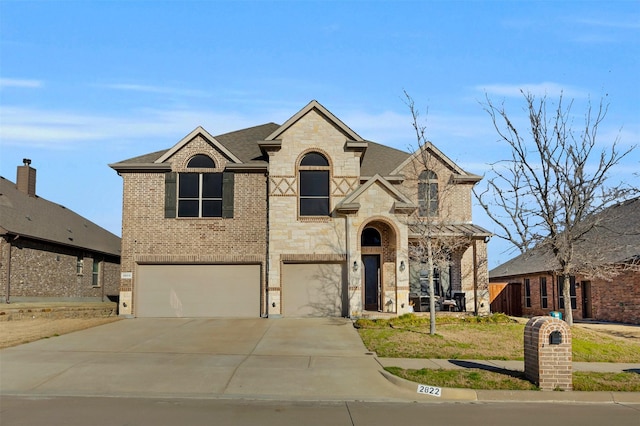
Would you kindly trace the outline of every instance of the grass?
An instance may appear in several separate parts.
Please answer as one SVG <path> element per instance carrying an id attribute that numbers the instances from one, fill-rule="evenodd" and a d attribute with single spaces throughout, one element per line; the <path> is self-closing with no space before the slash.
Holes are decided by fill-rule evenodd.
<path id="1" fill-rule="evenodd" d="M 360 319 L 356 321 L 355 325 L 366 347 L 371 351 L 375 351 L 380 357 L 496 360 L 523 360 L 524 325 L 503 314 L 496 314 L 485 317 L 437 317 L 436 335 L 431 335 L 429 318 L 408 314 L 396 318 L 377 320 Z M 529 390 L 538 388 L 524 378 L 524 372 L 503 370 L 498 372 L 475 369 L 455 370 L 424 369 L 420 370 L 407 370 L 389 366 L 388 371 L 400 377 L 416 382 L 433 386 L 478 389 Z M 578 327 L 572 327 L 572 357 L 574 362 L 609 362 L 640 363 L 640 342 L 612 337 L 606 334 Z M 590 391 L 615 391 L 640 392 L 640 373 L 607 373 L 573 372 L 573 390 Z"/>
<path id="2" fill-rule="evenodd" d="M 475 369 L 455 370 L 433 369 L 423 369 L 417 370 L 394 367 L 386 367 L 385 370 L 397 376 L 417 383 L 440 387 L 473 389 L 482 390 L 538 390 L 537 386 L 526 380 L 523 372 L 506 370 L 499 372 L 486 371 Z M 640 374 L 634 373 L 609 373 L 573 372 L 573 391 L 605 391 L 628 392 L 640 392 Z"/>
<path id="3" fill-rule="evenodd" d="M 523 360 L 523 339 L 524 325 L 503 314 L 496 314 L 485 317 L 438 317 L 436 327 L 436 335 L 429 335 L 429 318 L 407 314 L 397 318 L 381 320 L 357 320 L 355 325 L 366 347 L 382 357 L 455 359 L 474 359 Z M 572 330 L 573 362 L 607 362 L 640 363 L 640 342 L 619 339 L 602 333 L 573 326 Z"/>

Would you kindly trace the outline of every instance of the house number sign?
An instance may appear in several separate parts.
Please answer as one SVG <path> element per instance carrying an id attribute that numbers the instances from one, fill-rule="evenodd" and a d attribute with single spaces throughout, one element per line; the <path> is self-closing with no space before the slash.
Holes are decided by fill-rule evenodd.
<path id="1" fill-rule="evenodd" d="M 132 279 L 132 272 L 121 272 L 121 279 Z"/>
<path id="2" fill-rule="evenodd" d="M 441 397 L 441 389 L 442 388 L 425 385 L 419 384 L 417 388 L 417 393 L 422 394 L 429 395 L 437 397 Z"/>

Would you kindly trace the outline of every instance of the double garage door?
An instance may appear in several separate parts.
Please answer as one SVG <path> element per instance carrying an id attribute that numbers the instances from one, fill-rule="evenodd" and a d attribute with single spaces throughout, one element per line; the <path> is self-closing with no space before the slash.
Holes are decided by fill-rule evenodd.
<path id="1" fill-rule="evenodd" d="M 260 317 L 260 265 L 140 265 L 138 269 L 135 293 L 135 316 L 142 317 Z"/>

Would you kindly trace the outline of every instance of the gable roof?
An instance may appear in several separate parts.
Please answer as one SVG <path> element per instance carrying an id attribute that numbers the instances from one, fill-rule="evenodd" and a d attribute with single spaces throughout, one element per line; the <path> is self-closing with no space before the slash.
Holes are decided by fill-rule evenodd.
<path id="1" fill-rule="evenodd" d="M 202 135 L 206 140 L 212 144 L 229 159 L 237 163 L 243 162 L 237 157 L 201 126 L 199 126 L 192 131 L 171 148 L 162 155 L 162 156 L 153 162 L 158 163 L 163 163 L 192 140 L 198 135 Z"/>
<path id="2" fill-rule="evenodd" d="M 120 257 L 121 251 L 121 241 L 119 237 L 65 207 L 37 196 L 30 196 L 19 190 L 16 184 L 0 176 L 0 234 L 7 235 L 15 235 L 28 238 Z"/>
<path id="3" fill-rule="evenodd" d="M 431 151 L 433 155 L 437 156 L 439 158 L 453 171 L 458 175 L 454 176 L 454 180 L 467 180 L 474 182 L 481 180 L 481 177 L 476 175 L 470 174 L 465 171 L 443 153 L 431 142 L 427 142 L 412 154 L 411 154 L 391 172 L 391 175 L 400 174 L 404 168 L 424 151 Z"/>
<path id="4" fill-rule="evenodd" d="M 584 241 L 576 246 L 576 256 L 583 256 L 587 253 L 598 253 L 601 263 L 621 263 L 640 259 L 640 196 L 614 205 L 593 216 L 599 221 L 598 226 L 589 231 L 585 236 Z M 504 263 L 489 271 L 490 278 L 495 279 L 504 277 L 538 273 L 547 273 L 558 269 L 553 254 L 547 249 L 537 246 L 528 252 L 520 255 Z M 599 242 L 604 239 L 615 242 L 614 248 L 603 252 L 598 250 Z"/>
<path id="5" fill-rule="evenodd" d="M 342 206 L 353 206 L 357 203 L 357 199 L 370 187 L 374 184 L 377 183 L 387 190 L 393 198 L 395 198 L 399 206 L 404 209 L 414 209 L 418 207 L 407 197 L 403 194 L 379 174 L 376 174 L 366 182 L 360 186 L 348 196 L 340 202 L 336 207 L 339 211 Z"/>
<path id="6" fill-rule="evenodd" d="M 389 176 L 395 174 L 392 173 L 397 166 L 411 156 L 411 154 L 397 149 L 369 141 L 367 141 L 368 145 L 367 149 L 363 157 L 360 168 L 361 176 L 371 177 L 377 174 L 384 176 Z"/>
<path id="7" fill-rule="evenodd" d="M 316 110 L 322 114 L 353 141 L 361 142 L 364 141 L 360 136 L 318 102 L 315 100 L 312 101 L 291 117 L 282 125 L 268 136 L 264 140 L 275 140 L 286 130 L 312 110 Z"/>
<path id="8" fill-rule="evenodd" d="M 183 146 L 200 132 L 200 129 L 207 133 L 202 135 L 208 139 L 216 141 L 216 146 L 225 148 L 222 152 L 228 151 L 239 163 L 251 163 L 258 162 L 266 164 L 266 159 L 263 155 L 256 141 L 262 140 L 280 126 L 272 122 L 266 124 L 260 125 L 215 136 L 212 136 L 200 126 L 193 131 L 170 149 L 167 149 L 131 158 L 117 163 L 109 164 L 110 167 L 118 171 L 123 170 L 155 169 L 162 170 L 167 168 L 167 164 L 161 164 L 163 158 L 169 158 L 176 150 L 176 146 Z"/>

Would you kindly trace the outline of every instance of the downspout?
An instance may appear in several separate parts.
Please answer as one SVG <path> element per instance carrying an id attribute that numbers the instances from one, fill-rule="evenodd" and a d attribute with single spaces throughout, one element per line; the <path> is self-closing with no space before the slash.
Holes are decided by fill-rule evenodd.
<path id="1" fill-rule="evenodd" d="M 350 235 L 349 233 L 350 229 L 349 220 L 349 216 L 345 214 L 345 243 L 347 276 L 346 290 L 346 294 L 343 298 L 343 303 L 346 305 L 342 307 L 345 312 L 345 317 L 350 318 L 351 317 L 350 300 L 350 292 L 352 275 L 351 260 L 350 243 L 349 245 Z"/>
<path id="2" fill-rule="evenodd" d="M 269 186 L 268 171 L 265 175 L 266 199 L 266 245 L 265 272 L 265 310 L 262 318 L 269 318 L 269 266 L 270 265 L 269 254 L 270 241 L 269 240 L 270 236 L 269 229 L 269 217 L 270 213 L 269 204 Z"/>
<path id="3" fill-rule="evenodd" d="M 474 315 L 477 316 L 479 310 L 477 297 L 478 293 L 478 276 L 477 253 L 477 240 L 473 239 L 473 279 L 474 301 Z"/>
<path id="4" fill-rule="evenodd" d="M 6 240 L 8 244 L 8 251 L 6 267 L 6 288 L 5 303 L 10 304 L 10 292 L 11 278 L 11 274 L 12 248 L 12 242 L 7 236 Z"/>

